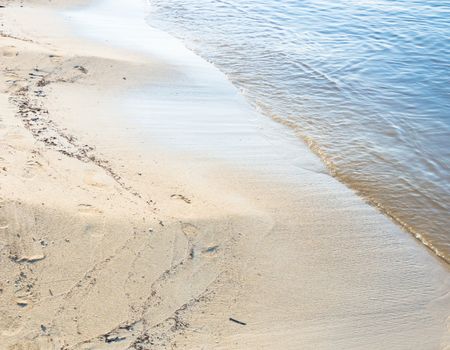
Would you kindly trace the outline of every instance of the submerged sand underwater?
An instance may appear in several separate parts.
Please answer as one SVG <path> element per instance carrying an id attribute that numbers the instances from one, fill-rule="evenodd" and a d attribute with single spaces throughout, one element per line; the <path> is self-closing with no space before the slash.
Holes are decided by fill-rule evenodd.
<path id="1" fill-rule="evenodd" d="M 265 119 L 249 107 L 223 75 L 164 34 L 146 26 L 140 0 L 132 1 L 102 1 L 68 10 L 44 1 L 10 2 L 1 11 L 0 175 L 0 349 L 383 349 L 444 349 L 450 346 L 449 320 L 450 300 L 450 277 L 448 267 L 384 216 L 326 173 L 321 163 L 284 128 Z M 290 156 L 293 148 L 298 153 L 294 163 Z"/>
<path id="2" fill-rule="evenodd" d="M 253 105 L 265 115 L 288 127 L 320 157 L 332 174 L 411 233 L 443 259 L 450 263 L 449 205 L 450 201 L 450 105 L 447 100 L 450 95 L 449 73 L 450 40 L 449 3 L 436 0 L 351 1 L 347 0 L 284 1 L 270 0 L 147 0 L 151 7 L 146 22 L 181 39 L 185 45 L 216 66 L 237 86 Z"/>

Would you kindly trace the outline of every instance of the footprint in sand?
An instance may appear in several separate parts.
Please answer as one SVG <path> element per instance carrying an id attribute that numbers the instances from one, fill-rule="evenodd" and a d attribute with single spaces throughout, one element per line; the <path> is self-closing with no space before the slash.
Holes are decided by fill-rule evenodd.
<path id="1" fill-rule="evenodd" d="M 31 179 L 35 177 L 38 171 L 42 166 L 42 164 L 37 161 L 33 160 L 29 160 L 28 162 L 27 160 L 26 166 L 25 166 L 22 174 L 22 178 L 27 179 Z"/>
<path id="2" fill-rule="evenodd" d="M 177 199 L 183 201 L 188 204 L 191 204 L 191 200 L 185 196 L 180 194 L 172 194 L 170 197 L 174 199 Z"/>
<path id="3" fill-rule="evenodd" d="M 22 329 L 21 325 L 19 320 L 9 315 L 5 312 L 1 312 L 0 315 L 0 335 L 4 336 L 5 337 L 11 337 L 16 335 L 20 333 Z"/>
<path id="4" fill-rule="evenodd" d="M 109 186 L 111 183 L 111 179 L 103 172 L 102 172 L 95 170 L 87 170 L 83 178 L 84 183 L 91 186 L 101 188 Z"/>
<path id="5" fill-rule="evenodd" d="M 5 134 L 5 139 L 8 140 L 14 140 L 12 141 L 19 140 L 23 140 L 25 138 L 23 133 L 22 133 L 18 131 L 12 131 Z"/>
<path id="6" fill-rule="evenodd" d="M 15 46 L 6 46 L 1 48 L 1 53 L 3 57 L 14 57 L 18 55 L 19 53 Z"/>
<path id="7" fill-rule="evenodd" d="M 48 58 L 50 58 L 52 62 L 59 63 L 63 60 L 63 57 L 58 55 L 52 54 L 48 56 L 50 57 Z"/>
<path id="8" fill-rule="evenodd" d="M 198 228 L 194 225 L 189 223 L 181 223 L 181 229 L 184 234 L 190 239 L 196 236 L 199 232 Z"/>
<path id="9" fill-rule="evenodd" d="M 81 203 L 83 204 L 78 204 L 78 212 L 84 214 L 99 214 L 103 213 L 101 210 L 95 207 L 90 204 L 85 204 Z"/>
<path id="10" fill-rule="evenodd" d="M 20 151 L 24 151 L 30 148 L 27 142 L 28 141 L 26 137 L 23 132 L 17 131 L 10 131 L 6 130 L 2 130 L 1 141 L 0 147 L 4 148 L 9 150 L 9 156 L 13 155 L 13 152 Z M 2 166 L 7 165 L 6 163 Z"/>
<path id="11" fill-rule="evenodd" d="M 7 220 L 2 218 L 0 218 L 0 229 L 7 229 L 9 225 L 8 224 Z"/>

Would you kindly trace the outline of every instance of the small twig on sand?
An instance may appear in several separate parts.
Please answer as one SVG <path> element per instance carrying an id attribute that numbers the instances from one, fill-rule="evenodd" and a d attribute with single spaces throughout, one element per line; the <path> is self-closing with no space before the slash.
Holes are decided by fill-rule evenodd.
<path id="1" fill-rule="evenodd" d="M 246 325 L 246 323 L 230 317 L 229 320 L 238 324 L 242 325 Z"/>

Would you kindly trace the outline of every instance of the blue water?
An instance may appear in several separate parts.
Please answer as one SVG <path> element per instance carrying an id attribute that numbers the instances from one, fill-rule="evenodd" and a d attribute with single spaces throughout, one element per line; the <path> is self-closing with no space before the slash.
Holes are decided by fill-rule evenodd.
<path id="1" fill-rule="evenodd" d="M 450 262 L 450 1 L 422 0 L 333 0 L 285 0 L 148 0 L 152 6 L 149 23 L 180 38 L 192 49 L 226 73 L 234 84 L 239 87 L 253 105 L 268 116 L 292 128 L 324 161 L 332 174 L 351 187 L 416 236 L 443 258 Z"/>

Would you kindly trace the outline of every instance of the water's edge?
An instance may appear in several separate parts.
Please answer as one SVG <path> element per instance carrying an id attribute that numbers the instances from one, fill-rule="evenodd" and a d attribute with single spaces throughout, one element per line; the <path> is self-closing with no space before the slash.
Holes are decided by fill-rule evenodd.
<path id="1" fill-rule="evenodd" d="M 398 225 L 405 231 L 416 239 L 436 256 L 450 266 L 450 257 L 447 256 L 436 247 L 419 232 L 388 209 L 380 202 L 371 197 L 369 194 L 365 193 L 357 187 L 352 185 L 351 181 L 345 181 L 345 177 L 341 176 L 334 163 L 313 139 L 298 132 L 298 127 L 294 124 L 280 118 L 274 117 L 260 110 L 262 114 L 270 118 L 276 122 L 288 127 L 292 129 L 296 135 L 298 135 L 300 140 L 305 143 L 312 152 L 319 157 L 328 171 L 329 175 L 335 178 L 352 190 L 368 204 L 376 208 L 381 213 L 391 219 L 394 223 Z M 248 98 L 250 104 L 254 105 Z"/>
<path id="2" fill-rule="evenodd" d="M 405 231 L 414 237 L 424 246 L 436 256 L 448 264 L 450 264 L 450 257 L 433 244 L 430 240 L 426 238 L 424 234 L 403 220 L 394 212 L 387 207 L 381 202 L 356 185 L 354 181 L 349 181 L 348 177 L 343 174 L 339 171 L 338 166 L 334 164 L 332 160 L 313 137 L 305 135 L 296 124 L 288 119 L 282 118 L 275 115 L 266 110 L 254 100 L 251 97 L 249 93 L 243 90 L 240 86 L 236 84 L 230 76 L 214 62 L 206 57 L 198 50 L 189 46 L 187 42 L 180 36 L 172 32 L 169 33 L 162 28 L 156 27 L 184 43 L 187 49 L 192 51 L 206 61 L 222 72 L 232 84 L 236 87 L 251 106 L 258 112 L 268 118 L 292 130 L 297 137 L 306 145 L 312 153 L 319 157 L 327 169 L 329 174 L 351 189 L 367 203 L 375 208 L 384 215 L 388 217 Z M 146 21 L 149 26 L 154 26 L 150 23 L 152 19 L 151 14 L 146 14 Z M 149 5 L 151 6 L 151 0 L 146 0 Z"/>

